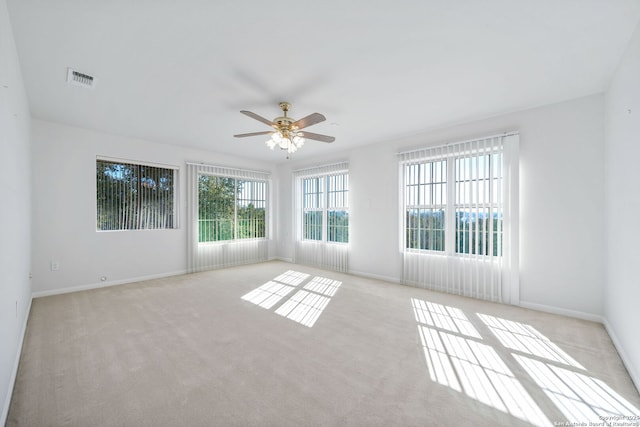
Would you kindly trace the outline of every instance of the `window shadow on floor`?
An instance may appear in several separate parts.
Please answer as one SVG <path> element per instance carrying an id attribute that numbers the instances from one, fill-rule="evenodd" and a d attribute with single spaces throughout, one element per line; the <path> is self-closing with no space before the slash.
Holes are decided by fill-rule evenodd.
<path id="1" fill-rule="evenodd" d="M 549 339 L 530 325 L 479 313 L 471 314 L 487 328 L 478 328 L 461 309 L 432 302 L 412 298 L 411 302 L 430 379 L 491 407 L 532 424 L 541 426 L 556 425 L 560 422 L 568 422 L 574 425 L 626 425 L 640 425 L 640 411 L 603 382 L 592 376 L 582 365 Z M 532 396 L 527 391 L 500 354 L 506 351 L 530 378 L 532 383 L 538 386 L 567 419 L 550 421 Z M 486 339 L 487 329 L 498 341 Z"/>
<path id="2" fill-rule="evenodd" d="M 270 309 L 281 303 L 274 311 L 274 313 L 308 327 L 313 327 L 343 282 L 323 277 L 315 276 L 300 288 L 302 284 L 306 282 L 310 275 L 305 273 L 289 270 L 241 297 L 244 300 L 266 309 Z M 292 296 L 288 297 L 292 291 L 296 291 Z"/>

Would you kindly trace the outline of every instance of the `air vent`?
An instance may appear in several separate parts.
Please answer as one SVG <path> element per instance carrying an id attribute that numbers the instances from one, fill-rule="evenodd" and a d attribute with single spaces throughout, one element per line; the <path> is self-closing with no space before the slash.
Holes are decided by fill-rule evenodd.
<path id="1" fill-rule="evenodd" d="M 95 87 L 96 79 L 92 76 L 69 68 L 67 75 L 67 83 L 74 85 L 79 86 L 86 88 L 92 89 Z"/>

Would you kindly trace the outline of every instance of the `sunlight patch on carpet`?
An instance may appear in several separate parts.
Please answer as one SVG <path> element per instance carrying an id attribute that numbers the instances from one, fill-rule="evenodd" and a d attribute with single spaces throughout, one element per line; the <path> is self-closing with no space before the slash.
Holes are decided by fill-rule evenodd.
<path id="1" fill-rule="evenodd" d="M 559 408 L 569 421 L 578 422 L 586 422 L 604 425 L 640 425 L 640 411 L 602 381 L 583 373 L 568 369 L 520 355 L 514 354 L 515 358 L 555 405 Z"/>
<path id="2" fill-rule="evenodd" d="M 316 276 L 276 309 L 274 313 L 308 327 L 312 327 L 316 322 L 343 282 L 328 278 Z M 290 293 L 309 278 L 309 274 L 289 270 L 279 275 L 272 280 L 241 297 L 244 300 L 266 309 L 271 309 L 279 303 Z"/>
<path id="3" fill-rule="evenodd" d="M 294 287 L 270 281 L 265 284 L 241 297 L 242 299 L 257 305 L 265 309 L 269 309 L 279 302 L 284 297 L 294 290 Z"/>
<path id="4" fill-rule="evenodd" d="M 424 324 L 446 330 L 452 332 L 456 332 L 466 336 L 477 338 L 481 338 L 479 333 L 466 316 L 463 311 L 457 308 L 427 301 L 424 301 L 412 298 L 411 300 L 414 311 L 414 315 L 417 321 Z"/>
<path id="5" fill-rule="evenodd" d="M 411 298 L 412 306 L 429 374 L 431 380 L 459 392 L 484 404 L 537 426 L 547 426 L 552 425 L 543 412 L 515 376 L 493 347 L 482 342 L 483 338 L 461 309 Z"/>
<path id="6" fill-rule="evenodd" d="M 293 286 L 298 286 L 307 279 L 310 275 L 308 274 L 291 270 L 289 270 L 273 279 L 273 280 L 282 283 Z"/>
<path id="7" fill-rule="evenodd" d="M 302 290 L 300 290 L 276 310 L 275 313 L 297 322 L 305 326 L 312 327 L 323 311 L 329 302 L 330 298 L 320 295 Z"/>
<path id="8" fill-rule="evenodd" d="M 545 336 L 529 325 L 492 316 L 478 313 L 478 317 L 488 326 L 491 331 L 505 347 L 523 353 L 568 365 L 581 369 L 586 369 Z"/>
<path id="9" fill-rule="evenodd" d="M 323 295 L 331 297 L 335 294 L 337 290 L 340 286 L 342 282 L 334 280 L 327 278 L 316 276 L 303 288 Z"/>

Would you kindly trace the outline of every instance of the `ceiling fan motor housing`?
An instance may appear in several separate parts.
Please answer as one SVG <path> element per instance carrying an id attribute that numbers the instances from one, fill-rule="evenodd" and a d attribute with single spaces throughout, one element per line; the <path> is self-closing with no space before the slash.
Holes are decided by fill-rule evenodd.
<path id="1" fill-rule="evenodd" d="M 295 121 L 296 120 L 289 117 L 283 117 L 285 116 L 281 117 L 276 117 L 273 121 L 278 128 L 293 128 L 292 125 Z"/>
<path id="2" fill-rule="evenodd" d="M 296 121 L 286 115 L 289 110 L 292 104 L 283 101 L 279 103 L 279 105 L 283 112 L 283 116 L 277 117 L 272 121 L 278 126 L 273 126 L 278 130 L 282 131 L 283 130 L 295 130 L 291 125 Z"/>

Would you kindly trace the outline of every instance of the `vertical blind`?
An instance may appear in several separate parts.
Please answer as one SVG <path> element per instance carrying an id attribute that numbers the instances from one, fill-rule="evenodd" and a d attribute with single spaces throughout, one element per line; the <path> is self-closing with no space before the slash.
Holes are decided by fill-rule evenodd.
<path id="1" fill-rule="evenodd" d="M 402 283 L 471 297 L 496 301 L 512 300 L 517 297 L 517 187 L 518 183 L 517 166 L 518 134 L 507 134 L 399 153 L 399 163 L 401 206 L 402 257 L 403 261 Z"/>
<path id="2" fill-rule="evenodd" d="M 187 163 L 188 253 L 188 271 L 194 272 L 268 260 L 268 231 L 269 215 L 268 192 L 270 184 L 270 173 L 191 163 Z"/>
<path id="3" fill-rule="evenodd" d="M 96 170 L 97 230 L 105 231 L 112 230 L 163 229 L 176 227 L 175 212 L 176 202 L 175 193 L 177 168 L 163 167 L 109 160 L 96 159 Z"/>
<path id="4" fill-rule="evenodd" d="M 294 189 L 294 262 L 311 265 L 333 270 L 348 272 L 349 236 L 349 202 L 348 193 L 349 187 L 348 162 L 332 164 L 299 170 L 293 172 Z"/>
<path id="5" fill-rule="evenodd" d="M 198 175 L 198 243 L 254 238 L 266 238 L 266 219 L 267 185 L 266 181 L 258 181 L 211 175 L 204 173 Z"/>

